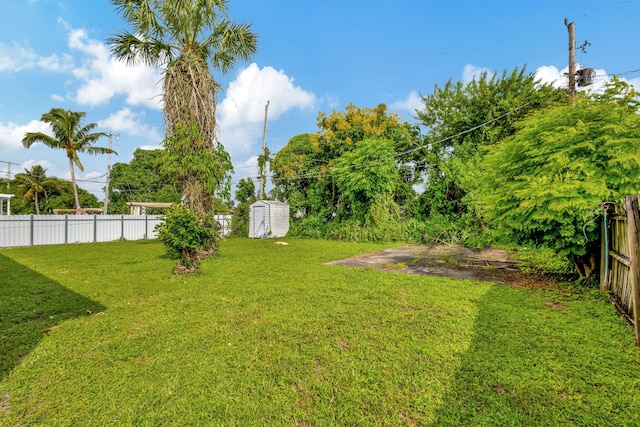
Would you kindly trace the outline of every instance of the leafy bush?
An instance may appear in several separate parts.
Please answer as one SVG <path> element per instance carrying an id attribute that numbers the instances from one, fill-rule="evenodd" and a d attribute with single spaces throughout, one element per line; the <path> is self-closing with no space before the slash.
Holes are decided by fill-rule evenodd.
<path id="1" fill-rule="evenodd" d="M 614 79 L 603 95 L 578 99 L 576 105 L 552 108 L 534 114 L 518 125 L 519 129 L 513 137 L 488 148 L 483 160 L 483 166 L 466 176 L 477 209 L 482 212 L 487 222 L 522 244 L 551 247 L 557 253 L 571 258 L 579 275 L 588 277 L 594 269 L 598 246 L 584 244 L 583 226 L 590 242 L 597 242 L 598 229 L 592 218 L 592 211 L 605 201 L 617 200 L 640 191 L 640 185 L 637 178 L 640 174 L 640 123 L 638 94 L 627 84 Z"/>
<path id="2" fill-rule="evenodd" d="M 320 215 L 307 215 L 302 218 L 293 221 L 290 228 L 289 233 L 292 236 L 311 239 L 321 239 L 325 238 L 325 234 L 327 223 Z"/>
<path id="3" fill-rule="evenodd" d="M 201 223 L 194 212 L 183 206 L 174 206 L 167 211 L 164 222 L 156 227 L 159 239 L 167 248 L 170 255 L 179 257 L 180 261 L 173 273 L 192 273 L 198 268 L 198 258 L 214 253 L 216 249 L 216 243 L 218 236 L 213 217 L 208 217 Z"/>

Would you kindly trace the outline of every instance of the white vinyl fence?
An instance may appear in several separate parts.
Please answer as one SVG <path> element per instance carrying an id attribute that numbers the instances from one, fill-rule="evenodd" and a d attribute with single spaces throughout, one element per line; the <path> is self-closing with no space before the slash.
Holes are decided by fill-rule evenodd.
<path id="1" fill-rule="evenodd" d="M 153 239 L 157 237 L 155 226 L 163 222 L 163 217 L 154 215 L 142 215 L 138 216 L 128 215 L 13 215 L 11 216 L 0 216 L 0 247 L 9 247 L 43 245 L 100 242 L 105 242 L 119 240 L 130 240 Z M 222 228 L 221 235 L 229 235 L 231 228 L 231 215 L 215 215 Z"/>

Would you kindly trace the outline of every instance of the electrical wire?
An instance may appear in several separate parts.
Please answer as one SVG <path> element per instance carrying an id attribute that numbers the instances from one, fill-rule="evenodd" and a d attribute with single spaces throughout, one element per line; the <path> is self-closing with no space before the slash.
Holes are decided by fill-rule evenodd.
<path id="1" fill-rule="evenodd" d="M 390 156 L 388 156 L 373 160 L 339 167 L 333 167 L 327 168 L 326 173 L 330 174 L 335 171 L 342 170 L 352 169 L 393 159 L 425 149 L 434 144 L 440 144 L 462 136 L 489 125 L 510 115 L 520 110 L 531 103 L 525 103 L 515 108 L 492 119 L 448 137 L 400 152 Z M 292 177 L 284 178 L 276 178 L 272 175 L 268 176 L 273 181 L 292 181 L 298 179 L 317 177 L 319 172 L 312 172 L 314 173 L 296 175 Z"/>

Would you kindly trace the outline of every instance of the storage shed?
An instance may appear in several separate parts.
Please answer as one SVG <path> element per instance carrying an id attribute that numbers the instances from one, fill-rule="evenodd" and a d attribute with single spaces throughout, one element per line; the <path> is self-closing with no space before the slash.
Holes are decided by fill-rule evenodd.
<path id="1" fill-rule="evenodd" d="M 289 229 L 289 218 L 290 212 L 289 205 L 284 202 L 265 200 L 258 200 L 250 206 L 249 230 L 248 237 L 255 238 L 284 237 L 287 233 Z"/>

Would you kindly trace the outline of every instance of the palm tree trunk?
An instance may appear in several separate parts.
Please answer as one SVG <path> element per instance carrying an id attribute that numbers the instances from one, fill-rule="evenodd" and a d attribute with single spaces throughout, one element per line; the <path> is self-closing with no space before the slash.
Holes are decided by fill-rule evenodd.
<path id="1" fill-rule="evenodd" d="M 81 210 L 78 194 L 75 176 L 75 172 L 73 162 L 73 160 L 70 156 L 69 158 L 70 172 L 71 176 L 72 186 L 74 194 L 74 198 L 76 211 L 76 214 L 80 213 L 80 208 Z"/>
<path id="2" fill-rule="evenodd" d="M 40 215 L 39 205 L 39 201 L 38 194 L 37 191 L 34 195 L 34 201 L 35 205 L 36 215 Z"/>

